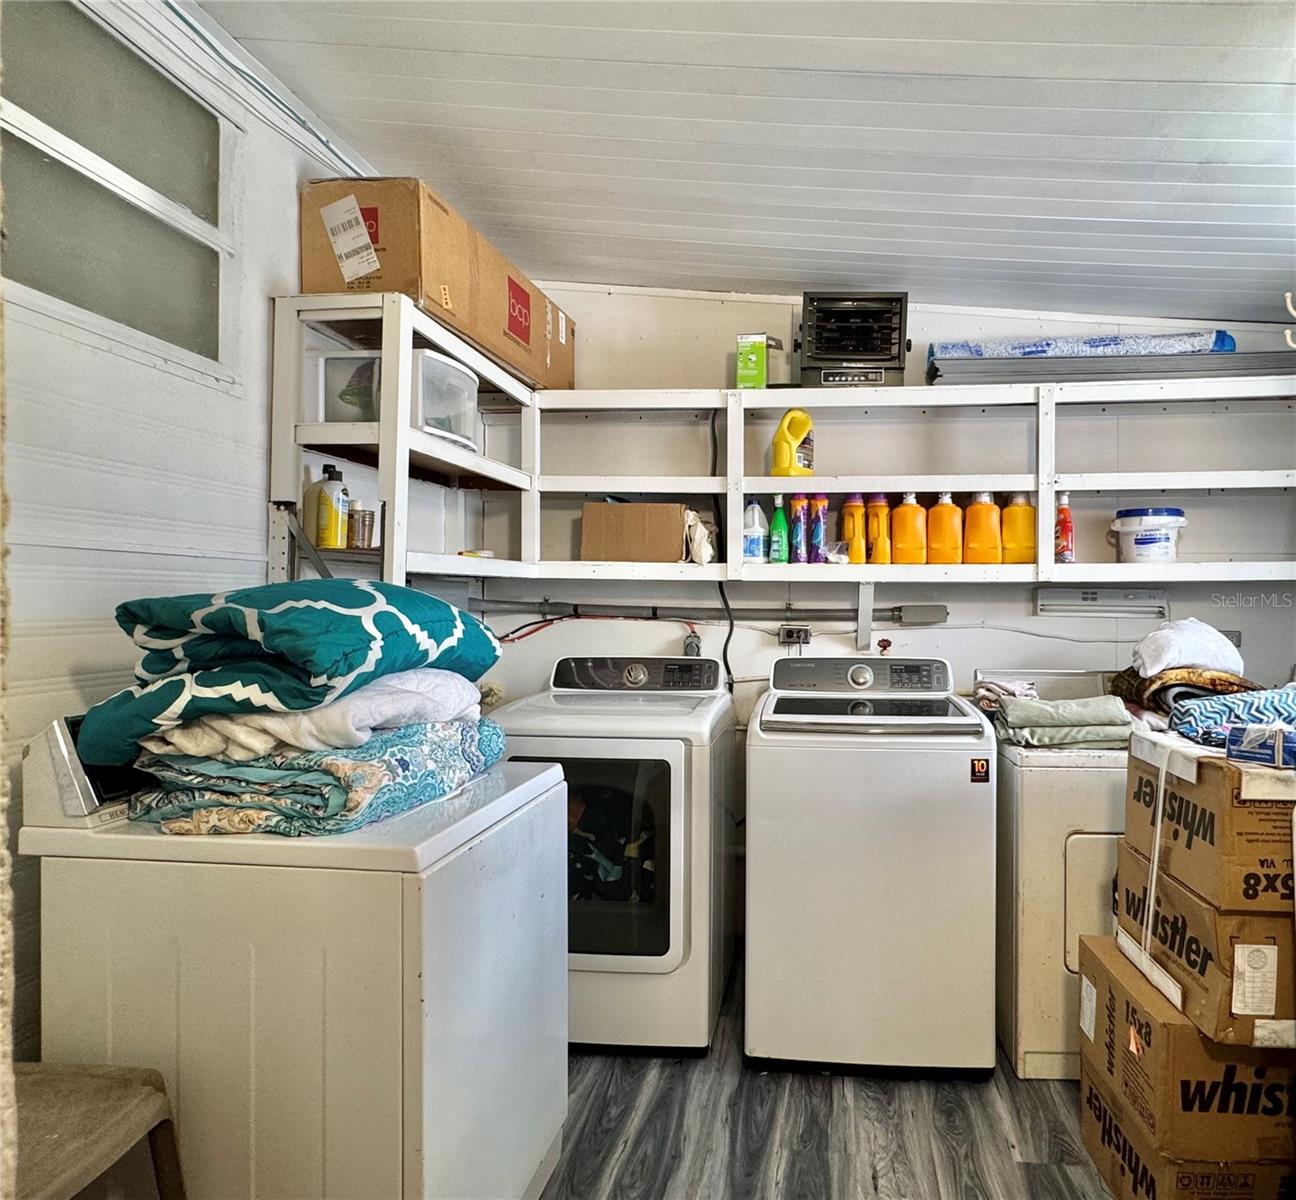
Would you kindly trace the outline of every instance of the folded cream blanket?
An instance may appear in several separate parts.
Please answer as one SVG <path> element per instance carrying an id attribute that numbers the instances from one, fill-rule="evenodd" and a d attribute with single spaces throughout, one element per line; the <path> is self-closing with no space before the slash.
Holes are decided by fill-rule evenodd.
<path id="1" fill-rule="evenodd" d="M 1071 746 L 1084 747 L 1109 747 L 1126 745 L 1134 727 L 1132 719 L 1121 700 L 1112 695 L 1055 701 L 1008 697 L 1003 699 L 995 716 L 996 733 L 999 740 L 1022 746 L 1053 747 Z"/>
<path id="2" fill-rule="evenodd" d="M 480 693 L 477 686 L 458 674 L 434 668 L 421 668 L 384 676 L 346 696 L 310 710 L 210 715 L 140 739 L 142 748 L 160 756 L 184 755 L 230 762 L 247 762 L 270 754 L 355 748 L 367 743 L 375 731 L 458 720 L 477 721 L 480 717 Z"/>

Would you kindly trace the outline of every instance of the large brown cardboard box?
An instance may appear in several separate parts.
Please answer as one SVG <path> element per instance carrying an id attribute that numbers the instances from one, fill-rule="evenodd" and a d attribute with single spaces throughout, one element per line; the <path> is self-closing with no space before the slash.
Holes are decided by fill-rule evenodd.
<path id="1" fill-rule="evenodd" d="M 1296 802 L 1296 772 L 1236 763 L 1214 756 L 1195 761 L 1195 778 L 1187 779 L 1166 771 L 1160 868 L 1223 911 L 1293 912 L 1292 815 Z M 1146 858 L 1151 857 L 1159 768 L 1138 758 L 1134 744 L 1128 766 L 1125 831 L 1132 845 Z"/>
<path id="2" fill-rule="evenodd" d="M 1184 1014 L 1210 1039 L 1235 1045 L 1290 1047 L 1296 1044 L 1296 924 L 1291 913 L 1223 913 L 1164 872 L 1158 875 L 1156 903 L 1152 918 L 1151 956 L 1182 988 Z M 1117 854 L 1117 911 L 1119 926 L 1137 943 L 1141 944 L 1150 864 L 1123 838 Z"/>
<path id="3" fill-rule="evenodd" d="M 679 503 L 614 503 L 586 502 L 582 508 L 581 559 L 590 561 L 679 562 L 684 557 L 686 506 Z"/>
<path id="4" fill-rule="evenodd" d="M 1119 949 L 1114 938 L 1085 936 L 1080 938 L 1081 1055 L 1092 1072 L 1119 1102 L 1150 1148 L 1176 1159 L 1203 1158 L 1225 1161 L 1296 1161 L 1296 1052 L 1238 1047 L 1210 1041 L 1150 983 Z"/>
<path id="5" fill-rule="evenodd" d="M 488 355 L 536 387 L 569 389 L 574 387 L 575 324 L 477 230 L 417 178 L 350 178 L 309 181 L 300 194 L 301 289 L 308 294 L 353 291 L 401 292 L 411 297 L 429 314 L 460 333 Z M 320 211 L 322 207 L 354 195 L 379 263 L 379 270 L 346 281 Z"/>
<path id="6" fill-rule="evenodd" d="M 1149 1144 L 1129 1110 L 1106 1087 L 1082 1055 L 1080 1082 L 1080 1119 L 1082 1140 L 1098 1171 L 1117 1200 L 1291 1200 L 1296 1183 L 1293 1164 L 1216 1161 L 1202 1155 L 1180 1161 L 1159 1152 Z"/>

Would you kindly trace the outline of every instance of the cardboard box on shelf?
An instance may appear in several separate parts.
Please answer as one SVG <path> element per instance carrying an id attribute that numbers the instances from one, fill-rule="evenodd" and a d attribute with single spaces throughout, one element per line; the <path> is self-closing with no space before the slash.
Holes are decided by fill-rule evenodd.
<path id="1" fill-rule="evenodd" d="M 1150 983 L 1119 949 L 1113 937 L 1080 938 L 1081 1056 L 1153 1149 L 1174 1158 L 1205 1158 L 1226 1161 L 1296 1161 L 1296 1053 L 1226 1045 L 1210 1041 Z"/>
<path id="2" fill-rule="evenodd" d="M 617 503 L 587 502 L 582 507 L 581 558 L 585 561 L 678 562 L 684 558 L 686 506 L 680 503 Z"/>
<path id="3" fill-rule="evenodd" d="M 1290 1200 L 1296 1181 L 1293 1163 L 1254 1163 L 1213 1160 L 1201 1155 L 1180 1161 L 1156 1150 L 1147 1140 L 1133 1115 L 1096 1074 L 1082 1055 L 1080 1083 L 1080 1120 L 1082 1141 L 1103 1180 L 1117 1200 Z"/>
<path id="4" fill-rule="evenodd" d="M 1182 1011 L 1209 1039 L 1234 1045 L 1251 1045 L 1275 1048 L 1296 1046 L 1296 924 L 1291 913 L 1233 913 L 1221 911 L 1162 871 L 1157 880 L 1155 908 L 1152 915 L 1151 955 L 1182 990 Z M 1134 849 L 1126 837 L 1118 849 L 1117 883 L 1119 927 L 1140 945 L 1148 901 L 1149 862 Z"/>
<path id="5" fill-rule="evenodd" d="M 301 289 L 308 294 L 352 291 L 401 292 L 411 297 L 430 315 L 456 331 L 511 372 L 537 387 L 569 389 L 574 386 L 575 323 L 477 230 L 417 178 L 350 178 L 309 181 L 300 194 Z"/>
<path id="6" fill-rule="evenodd" d="M 1166 771 L 1160 869 L 1220 909 L 1230 911 L 1285 912 L 1290 918 L 1293 908 L 1292 816 L 1296 801 L 1296 773 L 1227 761 L 1222 755 L 1195 760 L 1195 778 L 1187 779 Z M 1147 859 L 1151 854 L 1159 769 L 1131 753 L 1128 770 L 1125 830 L 1130 843 Z"/>

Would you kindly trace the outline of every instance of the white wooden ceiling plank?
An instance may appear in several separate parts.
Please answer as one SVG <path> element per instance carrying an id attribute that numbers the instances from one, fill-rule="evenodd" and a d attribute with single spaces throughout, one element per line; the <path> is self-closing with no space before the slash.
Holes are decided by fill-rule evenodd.
<path id="1" fill-rule="evenodd" d="M 496 83 L 487 88 L 464 90 L 437 89 L 435 95 L 404 80 L 400 88 L 370 88 L 381 94 L 361 95 L 338 88 L 334 77 L 312 94 L 312 104 L 326 111 L 345 111 L 350 117 L 415 122 L 444 106 L 458 111 L 448 122 L 458 127 L 475 127 L 479 110 L 522 110 L 543 113 L 699 121 L 741 122 L 758 126 L 812 125 L 823 128 L 892 128 L 957 133 L 968 132 L 1015 134 L 1024 133 L 1128 139 L 1151 138 L 1291 141 L 1292 114 L 1179 113 L 1111 108 L 1074 109 L 1052 103 L 1048 106 L 944 104 L 885 101 L 789 100 L 784 98 L 542 86 Z"/>
<path id="2" fill-rule="evenodd" d="M 1196 81 L 1044 80 L 950 74 L 939 76 L 856 71 L 769 71 L 732 64 L 699 66 L 440 51 L 397 47 L 366 50 L 361 63 L 350 45 L 243 38 L 241 44 L 315 106 L 317 88 L 339 96 L 417 98 L 434 86 L 443 94 L 482 92 L 501 84 L 532 84 L 591 90 L 631 90 L 672 95 L 713 95 L 800 100 L 1008 106 L 1282 116 L 1291 109 L 1291 85 L 1258 82 L 1219 84 Z"/>
<path id="3" fill-rule="evenodd" d="M 1184 203 L 1237 202 L 1292 208 L 1296 203 L 1296 187 L 1288 180 L 1283 186 L 1239 183 L 1230 185 L 1143 181 L 1135 182 L 1018 176 L 1004 177 L 955 169 L 925 173 L 835 169 L 798 170 L 790 166 L 772 167 L 761 163 L 727 164 L 598 158 L 555 163 L 550 156 L 540 154 L 499 160 L 468 146 L 458 152 L 438 147 L 438 153 L 400 161 L 417 164 L 415 174 L 435 180 L 505 177 L 515 171 L 601 181 L 612 179 L 674 179 L 752 185 L 802 184 L 810 180 L 819 186 L 850 190 L 920 192 L 924 194 L 997 196 L 1017 199 L 1089 197 L 1115 201 L 1157 200 Z"/>
<path id="4" fill-rule="evenodd" d="M 951 148 L 974 155 L 1054 156 L 1077 160 L 1160 162 L 1199 162 L 1277 165 L 1290 164 L 1292 142 L 1274 140 L 1182 139 L 1170 137 L 1112 138 L 1088 135 L 969 131 L 952 135 L 938 130 L 736 122 L 698 118 L 629 117 L 581 113 L 562 114 L 507 108 L 476 108 L 431 101 L 415 105 L 383 102 L 377 116 L 346 113 L 344 126 L 362 131 L 403 129 L 412 141 L 430 132 L 454 129 L 463 137 L 478 129 L 503 129 L 536 134 L 559 123 L 565 131 L 601 137 L 614 122 L 620 136 L 656 142 L 688 141 L 753 147 L 813 145 L 819 148 L 856 153 L 879 151 L 932 153 Z M 464 119 L 471 112 L 471 125 Z"/>
<path id="5" fill-rule="evenodd" d="M 1291 185 L 1293 173 L 1290 165 L 1113 162 L 1109 160 L 1066 160 L 1053 157 L 974 156 L 956 153 L 874 152 L 863 158 L 807 146 L 793 147 L 763 146 L 755 163 L 749 147 L 678 141 L 671 143 L 588 136 L 554 132 L 525 133 L 503 130 L 437 131 L 436 136 L 411 136 L 399 126 L 395 135 L 368 134 L 366 145 L 374 150 L 406 155 L 413 149 L 425 151 L 430 162 L 440 158 L 455 158 L 489 167 L 516 165 L 597 170 L 623 163 L 626 174 L 651 175 L 651 164 L 672 163 L 704 164 L 722 170 L 791 171 L 798 177 L 828 171 L 863 178 L 874 171 L 922 175 L 1073 180 L 1107 180 L 1156 184 L 1197 183 L 1233 188 L 1251 185 Z"/>
<path id="6" fill-rule="evenodd" d="M 1225 0 L 1193 4 L 1154 2 L 1123 4 L 1083 2 L 933 2 L 915 3 L 911 0 L 835 0 L 801 0 L 793 5 L 771 0 L 748 0 L 740 11 L 730 3 L 677 2 L 664 5 L 626 5 L 615 0 L 493 3 L 486 7 L 475 0 L 422 5 L 386 0 L 365 0 L 364 12 L 387 19 L 420 22 L 430 20 L 485 26 L 508 25 L 530 28 L 538 23 L 562 28 L 641 33 L 707 33 L 754 37 L 859 35 L 865 30 L 887 39 L 1096 43 L 1121 45 L 1270 46 L 1275 25 L 1290 18 L 1290 9 L 1280 0 L 1257 4 Z M 354 12 L 354 3 L 321 3 L 316 6 L 329 16 Z"/>
<path id="7" fill-rule="evenodd" d="M 745 28 L 725 33 L 671 31 L 638 33 L 624 28 L 597 29 L 545 23 L 538 14 L 525 24 L 447 20 L 438 15 L 440 5 L 425 7 L 428 16 L 414 19 L 372 15 L 362 7 L 316 13 L 308 39 L 363 48 L 412 47 L 445 51 L 673 64 L 716 65 L 734 62 L 778 71 L 858 70 L 862 67 L 873 73 L 937 74 L 1062 79 L 1200 80 L 1210 82 L 1292 82 L 1296 72 L 1290 53 L 1270 43 L 1253 46 L 1156 46 L 1154 55 L 1147 45 L 1057 41 L 1056 31 L 1049 40 L 977 41 L 972 55 L 967 39 L 904 39 L 835 30 L 822 35 L 752 33 Z M 286 28 L 272 36 L 295 43 L 304 39 L 296 19 L 289 17 Z M 629 15 L 652 6 L 624 5 Z"/>
<path id="8" fill-rule="evenodd" d="M 599 200 L 610 205 L 639 202 L 648 197 L 681 199 L 722 198 L 739 209 L 757 201 L 797 202 L 809 205 L 838 205 L 847 194 L 860 209 L 906 210 L 958 215 L 967 213 L 1028 217 L 1047 216 L 1113 220 L 1192 222 L 1229 221 L 1290 227 L 1290 212 L 1284 207 L 1236 203 L 1184 204 L 1171 201 L 1112 201 L 1082 197 L 1062 199 L 1034 198 L 1027 200 L 972 195 L 950 196 L 928 193 L 825 188 L 814 185 L 749 185 L 674 179 L 620 181 L 612 178 L 598 188 L 581 179 L 555 173 L 519 172 L 498 183 L 482 182 L 476 175 L 460 180 L 445 174 L 435 181 L 453 203 L 458 196 L 468 212 L 484 199 L 509 189 L 522 188 L 539 198 L 572 202 Z"/>

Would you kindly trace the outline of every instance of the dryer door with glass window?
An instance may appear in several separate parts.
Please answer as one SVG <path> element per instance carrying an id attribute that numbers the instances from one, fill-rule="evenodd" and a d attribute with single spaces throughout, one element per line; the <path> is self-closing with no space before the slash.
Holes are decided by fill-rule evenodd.
<path id="1" fill-rule="evenodd" d="M 569 967 L 574 970 L 663 973 L 674 970 L 685 959 L 687 887 L 685 785 L 685 746 L 673 741 L 509 736 L 507 758 L 520 762 L 558 762 L 568 783 L 568 827 Z"/>

